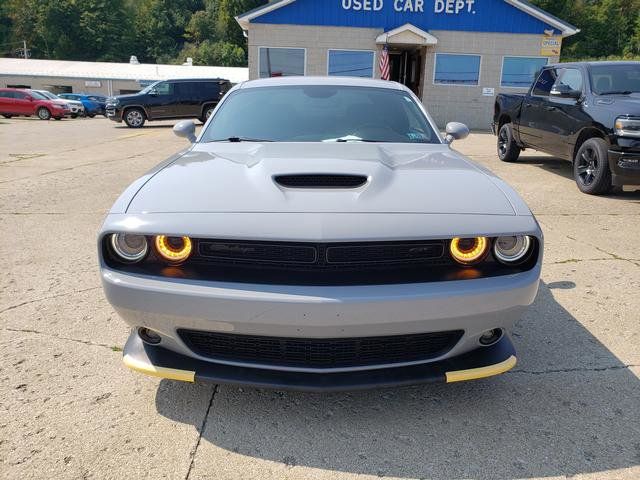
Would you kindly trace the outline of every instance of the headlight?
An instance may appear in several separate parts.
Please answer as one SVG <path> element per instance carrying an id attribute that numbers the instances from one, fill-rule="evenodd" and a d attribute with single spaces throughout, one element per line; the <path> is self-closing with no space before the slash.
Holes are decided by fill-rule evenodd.
<path id="1" fill-rule="evenodd" d="M 636 118 L 632 118 L 618 117 L 615 122 L 615 131 L 616 135 L 622 136 L 635 137 L 640 137 L 640 119 Z"/>
<path id="2" fill-rule="evenodd" d="M 184 236 L 182 237 L 176 237 L 160 235 L 155 237 L 155 243 L 156 249 L 159 255 L 166 260 L 172 263 L 179 263 L 184 261 L 191 255 L 192 249 L 192 243 L 189 237 Z"/>
<path id="3" fill-rule="evenodd" d="M 463 265 L 473 265 L 483 260 L 488 252 L 489 243 L 486 237 L 476 237 L 474 238 L 452 238 L 450 245 L 450 252 L 455 261 Z"/>
<path id="4" fill-rule="evenodd" d="M 148 244 L 145 236 L 131 234 L 119 233 L 111 235 L 111 246 L 113 251 L 119 258 L 121 260 L 128 263 L 134 263 L 143 259 L 146 255 L 148 251 Z"/>
<path id="5" fill-rule="evenodd" d="M 528 256 L 531 250 L 532 243 L 530 236 L 503 236 L 497 238 L 494 243 L 494 247 L 493 251 L 496 259 L 502 263 L 511 265 L 523 262 Z"/>

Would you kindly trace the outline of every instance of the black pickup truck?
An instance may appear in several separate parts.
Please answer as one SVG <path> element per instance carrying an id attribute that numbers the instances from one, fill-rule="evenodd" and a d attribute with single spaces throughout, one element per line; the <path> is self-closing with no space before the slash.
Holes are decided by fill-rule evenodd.
<path id="1" fill-rule="evenodd" d="M 498 136 L 497 146 L 499 159 L 509 162 L 516 161 L 523 149 L 530 148 L 572 161 L 575 181 L 581 191 L 590 194 L 605 194 L 615 186 L 640 184 L 640 62 L 582 62 L 550 65 L 543 68 L 527 94 L 499 94 L 496 99 L 492 129 Z"/>

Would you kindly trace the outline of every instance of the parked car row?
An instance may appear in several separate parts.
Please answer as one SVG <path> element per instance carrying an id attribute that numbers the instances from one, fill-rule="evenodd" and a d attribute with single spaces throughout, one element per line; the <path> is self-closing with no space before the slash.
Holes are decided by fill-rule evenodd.
<path id="1" fill-rule="evenodd" d="M 220 79 L 178 79 L 160 81 L 153 83 L 138 93 L 111 97 L 97 95 L 70 93 L 55 94 L 45 90 L 38 90 L 7 88 L 0 89 L 0 114 L 7 118 L 14 116 L 37 116 L 44 120 L 53 118 L 58 120 L 66 116 L 72 117 L 104 115 L 115 122 L 124 122 L 129 128 L 140 128 L 148 121 L 191 118 L 198 118 L 204 123 L 222 98 L 232 86 L 228 80 Z"/>
<path id="2" fill-rule="evenodd" d="M 97 115 L 105 115 L 107 97 L 102 95 L 77 94 L 71 93 L 65 93 L 59 95 L 60 98 L 71 101 L 81 102 L 84 107 L 87 116 L 91 118 L 95 117 Z"/>
<path id="3" fill-rule="evenodd" d="M 20 89 L 12 88 L 0 88 L 0 114 L 6 118 L 10 118 L 14 116 L 36 116 L 42 120 L 48 120 L 52 118 L 59 120 L 65 117 L 75 118 L 82 116 L 94 117 L 98 114 L 104 115 L 105 111 L 106 97 L 99 95 L 71 94 L 63 94 L 57 95 L 45 90 Z"/>

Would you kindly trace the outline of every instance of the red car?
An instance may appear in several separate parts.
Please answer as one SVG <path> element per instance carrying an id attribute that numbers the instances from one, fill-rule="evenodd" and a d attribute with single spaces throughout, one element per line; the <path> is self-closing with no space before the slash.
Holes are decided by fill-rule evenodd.
<path id="1" fill-rule="evenodd" d="M 70 115 L 70 108 L 68 104 L 63 101 L 48 99 L 41 94 L 32 90 L 8 88 L 0 88 L 0 114 L 6 118 L 10 118 L 13 116 L 29 116 L 36 115 L 42 120 L 48 120 L 53 117 L 54 119 L 59 120 L 66 115 Z"/>

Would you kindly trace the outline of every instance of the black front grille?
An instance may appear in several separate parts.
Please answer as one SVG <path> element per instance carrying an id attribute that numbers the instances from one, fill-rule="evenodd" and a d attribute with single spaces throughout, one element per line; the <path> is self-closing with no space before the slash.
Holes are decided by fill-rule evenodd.
<path id="1" fill-rule="evenodd" d="M 312 264 L 316 262 L 318 251 L 315 245 L 272 243 L 248 242 L 210 241 L 201 241 L 199 244 L 199 253 L 202 257 L 210 259 L 275 263 Z"/>
<path id="2" fill-rule="evenodd" d="M 198 244 L 199 256 L 208 261 L 229 262 L 249 262 L 253 264 L 277 264 L 283 267 L 299 265 L 307 265 L 316 268 L 331 268 L 338 265 L 342 266 L 351 265 L 356 266 L 377 263 L 382 264 L 387 263 L 391 264 L 404 263 L 412 264 L 416 261 L 424 261 L 432 263 L 444 257 L 444 243 L 440 241 L 375 242 L 359 243 L 338 243 L 334 244 L 314 243 L 242 241 L 200 240 Z"/>
<path id="3" fill-rule="evenodd" d="M 229 334 L 180 329 L 177 334 L 195 354 L 213 360 L 221 360 L 265 365 L 320 369 L 356 367 L 420 361 L 438 357 L 449 351 L 459 340 L 464 332 L 460 330 L 407 335 L 376 337 L 322 339 L 307 339 Z"/>
<path id="4" fill-rule="evenodd" d="M 411 262 L 418 260 L 425 260 L 441 258 L 444 253 L 444 246 L 441 242 L 423 243 L 390 243 L 333 246 L 326 247 L 326 259 L 328 264 L 353 264 Z"/>
<path id="5" fill-rule="evenodd" d="M 290 188 L 356 188 L 364 185 L 367 181 L 367 177 L 362 175 L 342 174 L 289 174 L 287 175 L 278 175 L 274 177 L 274 181 L 278 184 L 285 187 Z"/>

